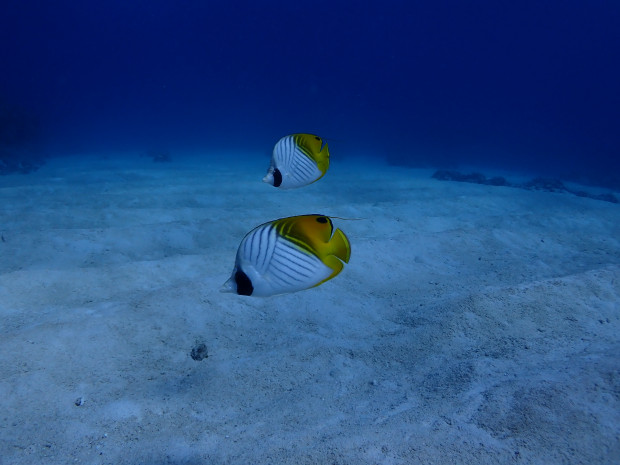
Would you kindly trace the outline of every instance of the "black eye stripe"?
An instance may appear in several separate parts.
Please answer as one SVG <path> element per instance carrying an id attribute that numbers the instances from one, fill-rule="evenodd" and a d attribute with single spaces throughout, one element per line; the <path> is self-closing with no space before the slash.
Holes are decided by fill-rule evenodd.
<path id="1" fill-rule="evenodd" d="M 328 223 L 328 218 L 321 216 L 316 218 L 316 221 L 323 224 Z"/>

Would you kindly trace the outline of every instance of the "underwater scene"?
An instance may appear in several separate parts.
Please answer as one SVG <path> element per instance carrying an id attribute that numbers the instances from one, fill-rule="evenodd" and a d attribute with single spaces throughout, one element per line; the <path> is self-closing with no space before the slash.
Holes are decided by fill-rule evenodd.
<path id="1" fill-rule="evenodd" d="M 306 465 L 495 464 L 620 464 L 620 84 L 620 3 L 611 1 L 318 1 L 42 1 L 3 1 L 0 13 L 0 464 Z"/>

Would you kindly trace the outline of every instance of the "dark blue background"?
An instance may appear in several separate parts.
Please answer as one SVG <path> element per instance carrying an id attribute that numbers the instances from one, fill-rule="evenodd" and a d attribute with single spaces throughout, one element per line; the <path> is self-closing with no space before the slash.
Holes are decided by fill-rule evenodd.
<path id="1" fill-rule="evenodd" d="M 617 0 L 459 1 L 455 0 L 358 2 L 334 0 L 318 1 L 114 1 L 3 1 L 0 7 L 0 101 L 18 107 L 38 120 L 42 151 L 51 153 L 147 150 L 254 151 L 269 153 L 277 138 L 291 132 L 314 132 L 332 140 L 332 156 L 377 155 L 394 163 L 443 167 L 471 164 L 522 169 L 620 186 L 620 4 Z"/>

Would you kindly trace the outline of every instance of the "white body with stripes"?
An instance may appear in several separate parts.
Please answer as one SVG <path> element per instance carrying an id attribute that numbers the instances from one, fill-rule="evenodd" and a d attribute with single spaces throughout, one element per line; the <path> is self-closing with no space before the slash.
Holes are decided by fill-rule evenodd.
<path id="1" fill-rule="evenodd" d="M 277 169 L 281 176 L 281 182 L 278 187 L 285 189 L 289 189 L 298 188 L 312 183 L 321 177 L 323 174 L 314 160 L 304 153 L 295 142 L 293 134 L 280 139 L 274 148 L 271 161 L 271 165 L 263 181 L 273 185 L 274 173 Z"/>
<path id="2" fill-rule="evenodd" d="M 258 227 L 245 236 L 240 245 L 237 253 L 235 266 L 231 277 L 225 284 L 225 291 L 238 292 L 236 278 L 237 273 L 241 271 L 247 276 L 253 289 L 251 296 L 269 296 L 303 290 L 315 286 L 330 276 L 334 271 L 327 266 L 316 256 L 278 234 L 274 226 L 269 223 Z"/>

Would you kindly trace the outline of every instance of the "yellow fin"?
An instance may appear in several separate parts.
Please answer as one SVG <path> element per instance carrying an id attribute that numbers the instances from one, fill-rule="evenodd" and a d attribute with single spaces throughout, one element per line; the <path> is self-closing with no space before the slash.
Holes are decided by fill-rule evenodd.
<path id="1" fill-rule="evenodd" d="M 314 158 L 318 168 L 324 175 L 328 169 L 330 161 L 329 154 L 328 144 L 325 144 L 321 150 Z"/>
<path id="2" fill-rule="evenodd" d="M 332 255 L 326 257 L 321 261 L 334 271 L 326 278 L 315 285 L 314 287 L 318 286 L 323 283 L 333 278 L 341 272 L 344 267 L 343 263 L 339 259 Z"/>
<path id="3" fill-rule="evenodd" d="M 330 253 L 346 263 L 348 263 L 350 258 L 351 252 L 350 242 L 344 233 L 340 229 L 336 229 L 333 234 L 332 238 L 329 242 Z"/>

